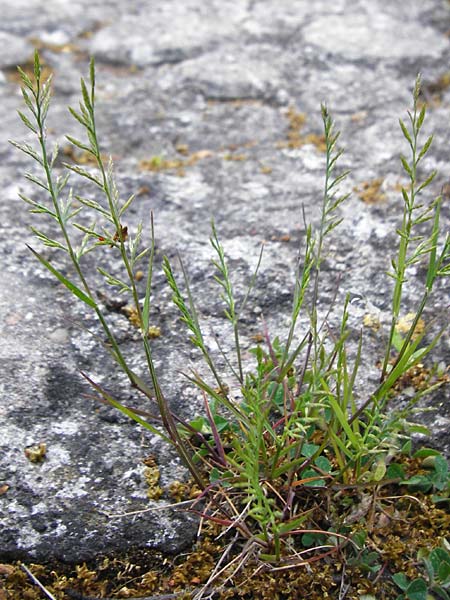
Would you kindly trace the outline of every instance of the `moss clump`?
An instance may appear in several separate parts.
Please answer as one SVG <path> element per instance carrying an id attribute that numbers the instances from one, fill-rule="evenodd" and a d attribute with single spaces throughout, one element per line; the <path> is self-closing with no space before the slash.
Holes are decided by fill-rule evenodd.
<path id="1" fill-rule="evenodd" d="M 148 487 L 147 491 L 147 495 L 149 499 L 154 500 L 159 500 L 163 493 L 163 489 L 159 486 L 160 475 L 160 471 L 153 456 L 149 456 L 142 461 L 145 466 L 144 473 L 145 480 Z"/>
<path id="2" fill-rule="evenodd" d="M 30 570 L 58 598 L 67 590 L 74 590 L 85 596 L 116 598 L 136 598 L 144 596 L 180 592 L 179 598 L 189 600 L 209 579 L 219 558 L 227 551 L 223 574 L 208 585 L 208 596 L 216 600 L 297 600 L 304 597 L 310 600 L 337 599 L 342 597 L 342 590 L 346 591 L 346 600 L 361 600 L 362 594 L 371 594 L 378 600 L 396 600 L 398 591 L 391 578 L 392 573 L 403 572 L 411 579 L 422 576 L 416 556 L 422 550 L 437 547 L 448 536 L 450 528 L 450 516 L 446 510 L 435 505 L 430 496 L 421 493 L 398 495 L 398 487 L 393 484 L 386 486 L 372 486 L 336 491 L 333 499 L 342 519 L 357 507 L 361 513 L 359 519 L 349 526 L 349 533 L 366 535 L 365 550 L 343 553 L 344 547 L 336 546 L 333 550 L 312 552 L 292 565 L 279 568 L 261 563 L 256 555 L 240 544 L 233 545 L 230 535 L 218 537 L 222 529 L 211 521 L 206 522 L 202 530 L 202 537 L 189 553 L 175 557 L 148 552 L 142 552 L 124 557 L 101 558 L 94 564 L 83 564 L 70 569 L 67 565 L 29 565 Z M 7 600 L 41 600 L 41 592 L 27 577 L 18 564 L 0 565 L 0 589 L 5 590 Z M 421 460 L 404 458 L 409 474 L 419 474 L 424 470 Z"/>
<path id="3" fill-rule="evenodd" d="M 39 463 L 44 461 L 46 456 L 47 451 L 47 447 L 45 443 L 41 442 L 39 444 L 25 448 L 24 454 L 30 462 L 35 463 Z"/>

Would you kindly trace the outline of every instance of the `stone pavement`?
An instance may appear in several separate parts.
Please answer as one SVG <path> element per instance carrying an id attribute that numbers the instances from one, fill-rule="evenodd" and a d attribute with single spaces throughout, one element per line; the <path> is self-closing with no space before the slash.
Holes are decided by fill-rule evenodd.
<path id="1" fill-rule="evenodd" d="M 32 193 L 22 174 L 32 166 L 6 139 L 25 140 L 27 133 L 15 113 L 22 103 L 14 65 L 28 65 L 35 46 L 54 75 L 54 94 L 49 131 L 70 155 L 64 133 L 80 134 L 67 111 L 67 105 L 78 106 L 80 76 L 87 77 L 90 54 L 96 57 L 99 130 L 104 149 L 113 155 L 122 196 L 139 193 L 127 225 L 131 228 L 154 212 L 158 259 L 180 252 L 188 267 L 208 336 L 213 325 L 229 351 L 221 301 L 211 290 L 210 220 L 214 219 L 235 276 L 237 294 L 241 294 L 258 259 L 260 242 L 266 242 L 259 283 L 244 321 L 246 346 L 261 329 L 262 312 L 273 335 L 284 333 L 289 314 L 296 258 L 304 233 L 302 205 L 308 221 L 317 222 L 323 186 L 320 103 L 325 100 L 342 132 L 342 145 L 347 148 L 340 167 L 353 169 L 343 189 L 356 190 L 342 209 L 344 222 L 328 243 L 334 258 L 326 263 L 326 281 L 321 291 L 324 308 L 333 297 L 340 278 L 339 301 L 348 291 L 368 299 L 366 306 L 354 308 L 350 325 L 357 331 L 367 310 L 376 312 L 383 324 L 388 316 L 390 284 L 385 275 L 396 241 L 394 232 L 401 214 L 399 153 L 407 151 L 397 123 L 411 105 L 411 92 L 417 72 L 422 72 L 429 109 L 425 130 L 437 134 L 424 168 L 440 170 L 430 193 L 448 192 L 450 120 L 450 3 L 443 0 L 388 2 L 381 0 L 195 0 L 109 0 L 0 0 L 0 146 L 1 212 L 0 365 L 0 560 L 20 558 L 77 562 L 105 553 L 152 548 L 178 552 L 195 536 L 196 523 L 184 513 L 155 509 L 162 504 L 148 500 L 143 460 L 153 453 L 159 461 L 163 487 L 185 475 L 175 457 L 159 442 L 126 419 L 89 398 L 78 369 L 82 369 L 132 404 L 138 402 L 86 328 L 98 331 L 95 321 L 61 289 L 30 255 L 24 243 L 36 244 L 29 230 L 30 217 L 17 192 Z M 201 400 L 177 372 L 189 362 L 198 365 L 198 355 L 188 346 L 159 265 L 155 273 L 154 321 L 163 334 L 153 342 L 159 374 L 174 408 L 185 416 L 201 411 Z M 422 417 L 433 423 L 433 444 L 448 450 L 448 390 L 426 400 L 438 410 Z M 381 334 L 367 330 L 364 360 L 365 389 L 376 383 Z M 110 314 L 137 371 L 142 368 L 133 327 L 122 313 Z M 443 320 L 448 302 L 448 287 L 440 285 L 427 314 Z M 45 442 L 46 460 L 34 464 L 25 457 L 25 448 Z M 435 356 L 436 363 L 449 364 L 450 344 L 446 334 Z M 421 270 L 407 290 L 413 308 Z M 447 195 L 441 212 L 448 230 L 450 209 Z M 108 516 L 150 508 L 146 513 L 118 518 Z M 82 183 L 77 193 L 92 193 Z"/>

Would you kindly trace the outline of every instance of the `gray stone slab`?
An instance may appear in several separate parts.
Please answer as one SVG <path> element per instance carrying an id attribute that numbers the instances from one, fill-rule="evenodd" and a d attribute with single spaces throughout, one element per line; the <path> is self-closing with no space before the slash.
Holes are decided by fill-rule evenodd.
<path id="1" fill-rule="evenodd" d="M 0 68 L 13 68 L 25 61 L 33 54 L 33 46 L 28 42 L 20 37 L 4 31 L 0 31 L 0 46 L 2 50 L 0 61 Z"/>
<path id="2" fill-rule="evenodd" d="M 79 77 L 87 75 L 89 53 L 97 58 L 98 125 L 103 148 L 113 154 L 122 196 L 141 190 L 127 221 L 130 231 L 153 210 L 158 241 L 152 318 L 163 334 L 153 344 L 157 370 L 173 409 L 186 418 L 202 411 L 202 399 L 179 374 L 180 368 L 202 368 L 198 354 L 188 345 L 161 271 L 161 257 L 181 252 L 188 268 L 204 322 L 206 338 L 214 349 L 213 328 L 230 356 L 229 330 L 213 280 L 209 245 L 210 221 L 213 217 L 235 274 L 237 296 L 242 296 L 257 260 L 261 241 L 266 242 L 259 284 L 243 318 L 245 358 L 264 317 L 273 336 L 287 331 L 295 265 L 304 230 L 302 205 L 308 221 L 317 223 L 323 186 L 323 156 L 312 143 L 296 148 L 287 147 L 289 105 L 307 116 L 302 134 L 321 134 L 320 102 L 327 101 L 342 133 L 342 143 L 347 149 L 340 167 L 353 169 L 344 187 L 349 191 L 366 181 L 382 176 L 385 201 L 365 205 L 354 192 L 342 210 L 345 221 L 328 241 L 333 258 L 325 261 L 321 309 L 326 312 L 340 278 L 338 302 L 329 319 L 336 323 L 339 303 L 348 291 L 363 296 L 362 304 L 352 306 L 349 325 L 356 334 L 368 309 L 375 312 L 383 324 L 387 324 L 391 283 L 384 275 L 395 245 L 395 230 L 401 217 L 399 152 L 406 152 L 397 121 L 406 114 L 416 73 L 421 71 L 425 82 L 437 81 L 449 65 L 450 6 L 437 0 L 386 3 L 381 0 L 337 1 L 266 0 L 259 2 L 142 1 L 102 3 L 84 0 L 37 2 L 3 2 L 0 34 L 10 44 L 0 61 L 0 172 L 2 195 L 0 202 L 0 367 L 0 484 L 10 486 L 0 498 L 0 560 L 18 557 L 72 562 L 92 559 L 100 553 L 152 548 L 178 552 L 194 538 L 196 525 L 188 515 L 160 509 L 168 500 L 148 501 L 142 460 L 154 453 L 160 465 L 163 485 L 186 476 L 175 456 L 160 442 L 118 414 L 92 400 L 78 370 L 84 370 L 130 405 L 148 408 L 148 404 L 132 392 L 123 376 L 114 369 L 94 334 L 102 335 L 94 318 L 72 300 L 32 258 L 24 243 L 36 245 L 29 230 L 30 216 L 16 194 L 33 192 L 21 175 L 31 165 L 6 142 L 7 138 L 30 140 L 14 111 L 20 106 L 21 94 L 7 66 L 24 60 L 36 37 L 41 41 L 43 58 L 55 73 L 54 96 L 48 134 L 64 145 L 64 133 L 79 134 L 67 113 L 67 104 L 77 106 Z M 449 178 L 448 152 L 450 92 L 443 88 L 439 104 L 431 105 L 425 130 L 437 134 L 424 168 L 440 170 L 429 194 L 437 194 Z M 362 400 L 380 376 L 376 364 L 383 346 L 382 335 L 367 331 L 357 392 Z M 420 417 L 432 425 L 432 444 L 448 452 L 448 389 L 423 401 L 438 410 Z M 124 315 L 112 312 L 107 316 L 118 331 L 123 348 L 137 373 L 146 374 L 134 329 Z M 181 143 L 199 159 L 185 165 L 183 178 L 173 169 L 156 173 L 141 168 L 141 161 L 153 157 L 187 160 L 177 149 Z M 425 319 L 447 320 L 448 284 L 444 282 L 436 290 Z M 447 332 L 432 358 L 443 366 L 450 363 L 450 340 Z M 24 449 L 41 442 L 48 446 L 43 463 L 30 463 Z M 407 309 L 415 306 L 422 274 L 420 268 L 408 284 Z M 62 269 L 68 268 L 63 257 L 48 249 L 43 252 Z M 443 228 L 449 230 L 450 216 L 447 199 L 442 207 Z M 104 265 L 115 268 L 115 257 L 107 252 Z M 82 184 L 75 190 L 84 195 L 94 192 Z M 94 279 L 94 286 L 104 292 L 100 279 Z M 110 515 L 146 511 L 119 518 Z"/>
<path id="3" fill-rule="evenodd" d="M 398 60 L 403 58 L 410 59 L 430 57 L 439 59 L 448 48 L 448 41 L 443 37 L 436 37 L 435 31 L 430 27 L 424 26 L 417 17 L 412 20 L 407 6 L 398 4 L 397 14 L 388 14 L 382 12 L 377 2 L 372 5 L 368 3 L 361 7 L 361 11 L 352 12 L 348 11 L 337 15 L 324 15 L 312 20 L 304 29 L 304 38 L 307 43 L 316 45 L 323 51 L 341 56 L 351 60 Z"/>
<path id="4" fill-rule="evenodd" d="M 91 50 L 93 54 L 104 60 L 134 65 L 141 67 L 163 63 L 176 63 L 205 52 L 205 49 L 214 47 L 229 36 L 234 38 L 237 25 L 246 15 L 245 2 L 235 2 L 231 11 L 226 4 L 216 2 L 202 6 L 195 1 L 180 2 L 148 3 L 139 9 L 123 15 L 107 27 L 101 29 L 92 39 Z"/>

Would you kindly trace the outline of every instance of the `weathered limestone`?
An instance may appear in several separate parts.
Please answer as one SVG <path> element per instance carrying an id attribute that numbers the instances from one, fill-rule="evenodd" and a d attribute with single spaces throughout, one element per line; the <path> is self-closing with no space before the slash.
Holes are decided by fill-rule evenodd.
<path id="1" fill-rule="evenodd" d="M 223 308 L 211 278 L 210 221 L 213 217 L 234 273 L 237 295 L 242 294 L 257 261 L 261 241 L 266 241 L 260 281 L 244 316 L 244 345 L 252 347 L 251 335 L 261 330 L 261 312 L 272 335 L 284 335 L 289 314 L 294 270 L 304 231 L 301 205 L 309 221 L 317 222 L 323 186 L 323 155 L 313 142 L 321 135 L 320 102 L 327 102 L 339 126 L 346 151 L 340 167 L 354 169 L 344 188 L 349 190 L 381 177 L 383 198 L 367 204 L 354 192 L 342 210 L 345 221 L 328 242 L 334 257 L 326 262 L 322 308 L 326 311 L 340 277 L 339 299 L 329 319 L 338 316 L 339 301 L 348 291 L 365 298 L 352 307 L 350 326 L 358 331 L 367 312 L 374 312 L 384 325 L 388 318 L 391 283 L 385 275 L 395 244 L 395 231 L 401 212 L 399 152 L 407 152 L 397 122 L 411 104 L 411 90 L 418 70 L 426 83 L 435 82 L 449 69 L 450 6 L 438 0 L 387 3 L 382 0 L 329 1 L 269 0 L 254 2 L 213 0 L 102 2 L 82 0 L 25 1 L 2 7 L 0 73 L 0 176 L 2 181 L 0 267 L 0 488 L 8 487 L 0 497 L 0 560 L 22 557 L 37 560 L 83 561 L 102 553 L 154 548 L 178 552 L 193 539 L 197 525 L 187 514 L 160 509 L 170 498 L 149 502 L 142 460 L 154 454 L 160 466 L 163 487 L 186 476 L 173 454 L 158 440 L 92 399 L 78 371 L 82 369 L 132 406 L 149 407 L 135 396 L 88 329 L 100 334 L 95 319 L 69 297 L 35 261 L 24 244 L 37 245 L 28 229 L 31 218 L 17 193 L 36 193 L 20 175 L 33 166 L 6 142 L 7 137 L 22 141 L 27 135 L 15 112 L 22 99 L 10 67 L 27 60 L 37 43 L 55 78 L 49 134 L 65 145 L 63 133 L 79 133 L 65 106 L 78 104 L 79 76 L 86 76 L 89 54 L 97 58 L 98 122 L 104 149 L 114 156 L 121 195 L 139 194 L 126 224 L 132 229 L 154 211 L 157 241 L 153 318 L 163 335 L 154 341 L 154 353 L 165 392 L 175 410 L 186 416 L 202 411 L 202 401 L 178 372 L 200 362 L 197 353 L 189 347 L 160 268 L 161 256 L 182 253 L 197 293 L 208 339 L 214 348 L 213 325 L 226 352 L 231 350 Z M 450 89 L 429 89 L 430 106 L 426 130 L 437 134 L 424 168 L 441 171 L 429 192 L 437 195 L 449 177 L 448 145 L 450 106 Z M 376 383 L 383 335 L 366 328 L 363 365 L 358 386 L 361 400 Z M 432 426 L 432 444 L 448 452 L 448 389 L 423 401 L 437 410 L 421 418 Z M 137 372 L 145 373 L 134 328 L 123 314 L 111 312 L 109 318 L 119 330 L 122 344 Z M 307 115 L 299 135 L 316 134 L 305 146 L 288 147 L 289 107 Z M 448 283 L 438 286 L 425 319 L 447 320 Z M 141 162 L 154 156 L 180 161 L 177 168 L 155 172 L 142 169 Z M 24 449 L 45 442 L 47 453 L 43 462 L 31 463 Z M 448 332 L 433 357 L 436 363 L 449 364 L 450 342 Z M 408 288 L 409 310 L 414 307 L 422 274 L 420 268 Z M 444 226 L 449 227 L 450 215 L 447 196 L 442 209 Z M 65 269 L 64 257 L 46 249 L 45 253 Z M 105 260 L 115 269 L 115 255 L 106 253 Z M 83 182 L 77 193 L 94 193 Z M 147 511 L 118 518 L 110 516 L 138 511 Z"/>

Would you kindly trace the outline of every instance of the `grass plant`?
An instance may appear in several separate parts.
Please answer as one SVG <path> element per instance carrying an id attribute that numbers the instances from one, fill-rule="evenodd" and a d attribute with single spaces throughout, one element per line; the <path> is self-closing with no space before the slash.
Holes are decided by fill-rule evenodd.
<path id="1" fill-rule="evenodd" d="M 440 229 L 441 197 L 427 201 L 424 196 L 436 173 L 422 176 L 419 167 L 431 146 L 432 136 L 422 142 L 425 107 L 419 108 L 420 78 L 416 82 L 407 123 L 399 122 L 410 155 L 400 157 L 409 184 L 402 189 L 403 214 L 398 233 L 398 252 L 392 259 L 389 275 L 393 281 L 392 314 L 378 386 L 357 404 L 354 385 L 362 362 L 362 338 L 357 342 L 354 360 L 349 359 L 349 297 L 343 302 L 339 327 L 333 329 L 319 311 L 323 263 L 328 236 L 341 224 L 339 206 L 348 199 L 338 188 L 348 173 L 339 171 L 339 134 L 326 107 L 322 106 L 326 158 L 321 217 L 318 227 L 305 226 L 303 251 L 294 283 L 291 321 L 286 335 L 272 338 L 266 330 L 264 343 L 253 348 L 254 365 L 244 364 L 239 320 L 255 286 L 262 253 L 244 299 L 236 298 L 225 252 L 213 223 L 211 237 L 213 277 L 224 306 L 224 316 L 231 323 L 234 358 L 226 358 L 232 386 L 227 385 L 204 338 L 201 320 L 184 262 L 179 258 L 177 268 L 165 257 L 162 265 L 173 299 L 193 345 L 200 350 L 210 374 L 207 378 L 194 371 L 184 374 L 204 398 L 204 414 L 188 422 L 173 413 L 161 387 L 154 361 L 149 332 L 155 240 L 152 218 L 150 244 L 143 244 L 143 223 L 132 233 L 124 223 L 134 195 L 123 201 L 116 186 L 112 161 L 105 164 L 98 139 L 95 106 L 95 68 L 91 61 L 89 81 L 81 81 L 81 106 L 69 111 L 85 132 L 85 141 L 67 135 L 68 142 L 93 158 L 95 170 L 67 163 L 57 168 L 58 148 L 49 149 L 47 122 L 51 91 L 51 79 L 43 81 L 39 53 L 35 54 L 33 80 L 20 69 L 23 97 L 28 113 L 19 112 L 20 119 L 36 137 L 36 145 L 12 143 L 36 162 L 41 174 L 26 173 L 26 178 L 38 187 L 35 198 L 21 195 L 33 215 L 53 219 L 61 232 L 55 239 L 33 225 L 34 234 L 49 250 L 65 252 L 72 267 L 69 275 L 56 268 L 46 254 L 30 248 L 35 257 L 78 299 L 96 314 L 105 334 L 110 355 L 132 384 L 153 405 L 148 414 L 126 406 L 88 376 L 84 375 L 102 401 L 112 405 L 173 446 L 202 493 L 192 507 L 205 519 L 233 532 L 241 550 L 233 564 L 236 571 L 252 559 L 265 568 L 284 569 L 308 565 L 333 555 L 345 560 L 358 560 L 376 574 L 383 561 L 381 554 L 373 557 L 368 516 L 384 511 L 389 500 L 381 500 L 383 490 L 404 486 L 433 492 L 436 503 L 448 501 L 449 481 L 446 461 L 435 453 L 412 457 L 410 437 L 413 432 L 426 433 L 425 427 L 409 423 L 419 392 L 401 412 L 391 406 L 397 383 L 408 370 L 422 362 L 439 341 L 442 331 L 430 337 L 417 329 L 437 279 L 450 275 L 450 239 Z M 91 253 L 104 283 L 125 294 L 136 312 L 148 374 L 145 381 L 131 369 L 97 297 L 85 254 Z M 427 265 L 423 293 L 407 332 L 400 337 L 397 326 L 402 314 L 405 283 L 412 267 L 419 263 Z M 103 201 L 76 194 L 68 184 L 71 173 L 100 191 Z M 404 464 L 424 459 L 433 462 L 431 471 L 411 473 Z M 121 262 L 123 275 L 112 275 L 106 266 L 111 249 Z M 396 581 L 408 599 L 412 585 L 406 577 L 397 576 Z M 299 334 L 299 316 L 308 316 L 309 326 Z M 134 279 L 136 267 L 146 271 L 142 284 Z M 229 390 L 238 386 L 243 401 L 236 402 Z M 447 565 L 442 553 L 429 554 L 433 570 L 436 556 Z M 215 573 L 208 585 L 223 572 L 231 579 L 227 566 Z M 446 586 L 447 577 L 437 583 Z M 359 519 L 351 517 L 359 509 Z"/>

